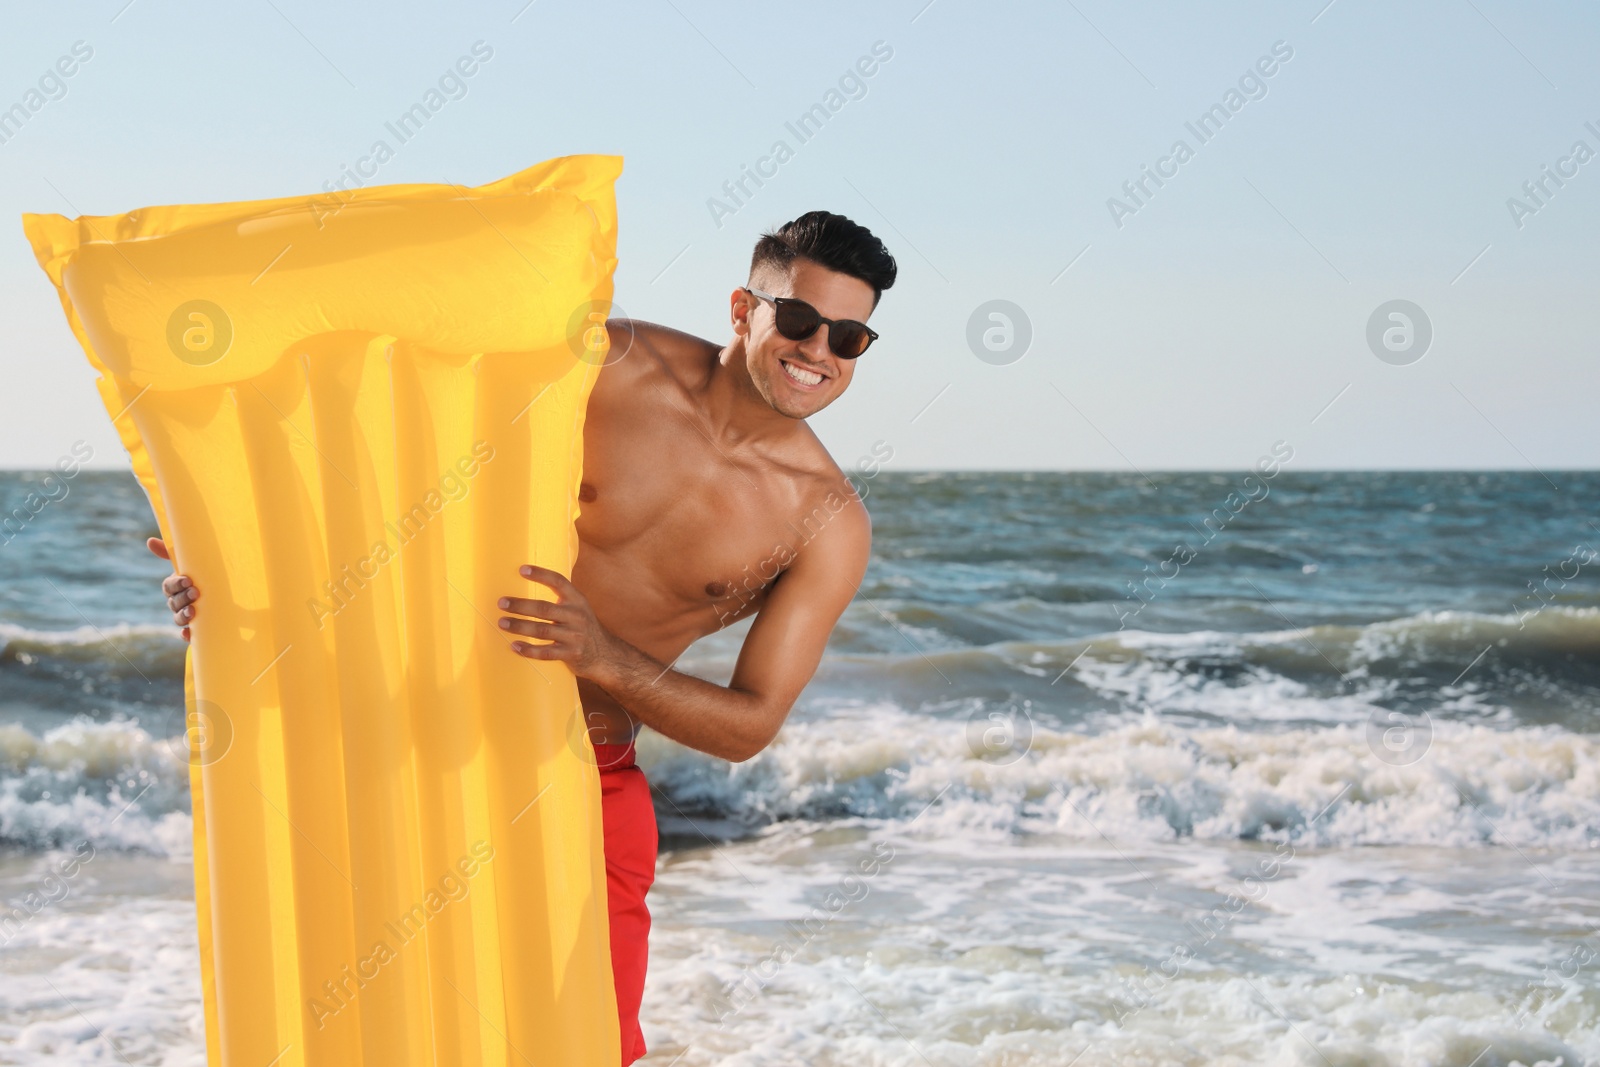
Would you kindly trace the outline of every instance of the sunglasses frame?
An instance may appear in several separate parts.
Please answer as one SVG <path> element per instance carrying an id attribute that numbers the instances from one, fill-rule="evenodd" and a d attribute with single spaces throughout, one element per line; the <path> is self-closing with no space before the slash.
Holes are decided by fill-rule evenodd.
<path id="1" fill-rule="evenodd" d="M 774 307 L 775 319 L 784 304 L 797 305 L 809 310 L 818 320 L 817 325 L 802 337 L 791 337 L 778 331 L 789 340 L 800 341 L 806 340 L 824 325 L 829 326 L 828 341 L 828 348 L 837 358 L 851 360 L 858 358 L 867 351 L 880 336 L 870 326 L 857 320 L 850 319 L 836 320 L 823 317 L 815 308 L 806 301 L 790 297 L 777 297 L 760 290 L 744 287 L 745 291 L 761 300 L 769 301 Z M 834 333 L 832 328 L 835 324 L 857 326 L 865 332 L 867 340 L 861 351 L 853 355 L 843 355 L 834 346 Z"/>

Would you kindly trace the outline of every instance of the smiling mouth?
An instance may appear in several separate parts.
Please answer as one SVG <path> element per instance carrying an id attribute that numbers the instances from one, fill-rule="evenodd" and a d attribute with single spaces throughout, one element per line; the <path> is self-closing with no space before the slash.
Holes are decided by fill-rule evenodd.
<path id="1" fill-rule="evenodd" d="M 825 376 L 818 372 L 805 369 L 780 358 L 780 363 L 789 379 L 797 385 L 807 388 L 814 388 L 818 386 L 825 380 Z"/>

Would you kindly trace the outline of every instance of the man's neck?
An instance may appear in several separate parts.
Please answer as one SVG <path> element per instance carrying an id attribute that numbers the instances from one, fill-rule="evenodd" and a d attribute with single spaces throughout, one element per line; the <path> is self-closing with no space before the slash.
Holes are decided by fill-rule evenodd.
<path id="1" fill-rule="evenodd" d="M 737 338 L 734 343 L 713 354 L 710 371 L 697 398 L 707 419 L 714 440 L 720 446 L 747 447 L 753 444 L 779 444 L 802 432 L 806 421 L 787 416 L 772 408 L 756 389 L 748 374 L 742 340 Z"/>

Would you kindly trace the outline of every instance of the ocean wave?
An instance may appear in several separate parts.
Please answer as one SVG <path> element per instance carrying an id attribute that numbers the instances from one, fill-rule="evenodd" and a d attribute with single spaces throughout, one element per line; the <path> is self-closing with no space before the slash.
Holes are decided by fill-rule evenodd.
<path id="1" fill-rule="evenodd" d="M 1117 657 L 1171 661 L 1213 658 L 1237 661 L 1241 667 L 1302 665 L 1345 676 L 1408 673 L 1435 667 L 1458 675 L 1482 653 L 1491 652 L 1495 663 L 1571 670 L 1593 678 L 1600 662 L 1600 608 L 1563 606 L 1525 615 L 1438 611 L 1360 625 L 1315 625 L 1303 628 L 1244 632 L 1205 630 L 1172 633 L 1140 630 L 1112 631 L 1068 641 L 1010 641 L 983 647 L 928 652 L 926 660 L 962 673 L 993 659 L 1009 665 L 1022 660 L 1071 662 L 1082 651 L 1102 659 Z"/>
<path id="2" fill-rule="evenodd" d="M 666 825 L 738 835 L 786 820 L 913 819 L 930 807 L 918 825 L 984 833 L 1047 833 L 1144 839 L 1283 839 L 1314 846 L 1414 844 L 1584 848 L 1600 845 L 1600 741 L 1581 725 L 1596 712 L 1566 691 L 1556 693 L 1565 718 L 1528 722 L 1524 698 L 1514 715 L 1476 681 L 1515 664 L 1584 662 L 1592 674 L 1600 649 L 1600 609 L 1552 608 L 1530 618 L 1440 611 L 1360 626 L 1255 633 L 1126 631 L 1073 642 L 1018 642 L 900 657 L 833 656 L 774 745 L 745 764 L 728 765 L 648 734 L 641 747 Z M 82 715 L 52 729 L 0 726 L 0 841 L 43 849 L 87 839 L 97 846 L 186 856 L 189 846 L 187 766 L 180 746 L 156 734 L 182 735 L 176 711 L 162 719 L 160 705 Z M 106 642 L 90 628 L 49 635 L 0 626 L 6 656 L 18 665 L 37 648 L 62 657 L 107 654 Z M 976 755 L 969 734 L 991 728 L 991 717 L 1025 722 L 1031 741 L 1008 763 Z M 182 643 L 163 626 L 107 629 L 119 646 L 143 640 L 181 659 Z M 1427 731 L 1416 759 L 1399 760 L 1382 739 L 1395 724 Z M 897 675 L 879 698 L 858 696 L 861 678 L 917 670 L 923 691 Z"/>
<path id="3" fill-rule="evenodd" d="M 171 739 L 154 738 L 138 725 L 125 721 L 106 723 L 75 721 L 37 735 L 17 724 L 0 725 L 0 842 L 32 849 L 62 848 L 86 841 L 98 849 L 135 850 L 184 859 L 192 853 L 192 826 L 189 813 L 188 764 L 181 734 Z"/>
<path id="4" fill-rule="evenodd" d="M 68 671 L 99 670 L 109 674 L 121 674 L 131 671 L 144 675 L 182 678 L 186 644 L 175 626 L 120 623 L 101 626 L 84 625 L 70 630 L 52 631 L 40 630 L 0 621 L 0 671 Z"/>
<path id="5" fill-rule="evenodd" d="M 910 824 L 917 834 L 1062 835 L 1070 838 L 1151 841 L 1184 839 L 1293 841 L 1298 846 L 1426 845 L 1580 849 L 1600 847 L 1600 739 L 1547 726 L 1499 729 L 1474 724 L 1412 722 L 1428 732 L 1401 765 L 1366 724 L 1263 732 L 1178 726 L 1154 715 L 1093 735 L 1030 727 L 1018 717 L 1017 746 L 999 758 L 975 754 L 973 725 L 879 705 L 837 710 L 826 718 L 790 722 L 771 747 L 747 763 L 731 764 L 684 748 L 648 731 L 640 741 L 640 761 L 653 782 L 664 829 L 736 837 L 782 821 L 884 820 Z M 135 724 L 76 722 L 36 735 L 17 725 L 0 726 L 0 841 L 29 848 L 68 847 L 84 839 L 98 847 L 186 858 L 191 848 L 187 765 L 180 739 L 156 740 Z M 979 712 L 974 720 L 982 730 L 995 726 Z"/>
<path id="6" fill-rule="evenodd" d="M 792 722 L 769 749 L 746 763 L 732 765 L 706 757 L 650 733 L 641 741 L 641 761 L 657 790 L 664 826 L 691 832 L 706 822 L 752 831 L 781 820 L 915 820 L 918 834 L 1059 834 L 1077 838 L 1282 840 L 1310 847 L 1381 845 L 1494 846 L 1584 848 L 1600 846 L 1600 740 L 1553 727 L 1497 729 L 1475 724 L 1414 721 L 1412 727 L 1429 731 L 1403 764 L 1365 724 L 1263 732 L 1177 726 L 1153 716 L 1094 735 L 1033 728 L 1030 745 L 1013 749 L 1009 763 L 975 754 L 969 725 L 875 706 L 840 711 L 824 719 Z"/>
<path id="7" fill-rule="evenodd" d="M 810 690 L 813 697 L 883 699 L 907 707 L 938 705 L 955 692 L 992 701 L 1029 698 L 1055 726 L 1078 728 L 1150 710 L 1190 715 L 1196 724 L 1357 724 L 1382 707 L 1467 721 L 1563 726 L 1582 732 L 1600 732 L 1600 608 L 1558 607 L 1525 617 L 1442 610 L 1371 623 L 1241 632 L 1218 630 L 1104 632 L 1071 639 L 1008 641 L 951 649 L 928 641 L 907 652 L 905 633 L 895 654 L 835 653 L 825 662 Z M 728 676 L 737 648 L 718 645 L 684 658 L 688 669 L 712 679 Z"/>
<path id="8" fill-rule="evenodd" d="M 169 625 L 119 623 L 97 626 L 85 625 L 69 630 L 39 630 L 0 620 L 0 644 L 7 648 L 35 648 L 42 651 L 51 649 L 99 645 L 105 643 L 106 639 L 118 637 L 136 639 L 160 638 L 163 644 L 183 643 L 177 627 Z"/>
<path id="9" fill-rule="evenodd" d="M 884 649 L 851 651 L 851 629 L 820 668 L 814 691 L 868 689 L 906 706 L 929 698 L 928 687 L 974 693 L 990 700 L 1009 692 L 1038 698 L 1041 687 L 1057 697 L 1080 685 L 1124 709 L 1190 710 L 1216 719 L 1341 721 L 1366 714 L 1374 701 L 1455 699 L 1467 712 L 1528 712 L 1528 722 L 1563 722 L 1578 729 L 1600 729 L 1600 607 L 1552 606 L 1531 614 L 1434 611 L 1359 625 L 1319 624 L 1300 629 L 1156 631 L 1129 629 L 1067 639 L 995 640 L 1008 616 L 1026 616 L 1039 602 L 971 607 L 889 602 L 879 605 L 896 619 Z M 126 624 L 45 632 L 0 621 L 0 679 L 25 688 L 29 702 L 46 710 L 93 713 L 98 705 L 136 703 L 181 687 L 186 645 L 170 625 Z M 683 668 L 713 679 L 730 675 L 742 632 L 716 635 L 685 654 Z"/>

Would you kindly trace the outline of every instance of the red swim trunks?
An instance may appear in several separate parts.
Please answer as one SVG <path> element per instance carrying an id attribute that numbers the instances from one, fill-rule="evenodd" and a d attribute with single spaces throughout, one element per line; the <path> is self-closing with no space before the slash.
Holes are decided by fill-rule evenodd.
<path id="1" fill-rule="evenodd" d="M 611 957 L 620 1023 L 623 1067 L 633 1063 L 647 1052 L 638 1019 L 646 972 L 650 915 L 644 898 L 653 882 L 658 848 L 658 834 L 648 781 L 635 762 L 633 745 L 594 745 L 600 775 L 604 848 L 606 864 Z"/>

